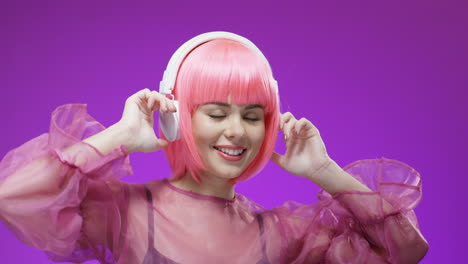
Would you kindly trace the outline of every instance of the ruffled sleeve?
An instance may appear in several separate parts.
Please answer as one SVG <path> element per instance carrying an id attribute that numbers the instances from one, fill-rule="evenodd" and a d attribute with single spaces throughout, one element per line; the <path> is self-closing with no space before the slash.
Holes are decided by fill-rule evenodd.
<path id="1" fill-rule="evenodd" d="M 278 233 L 285 245 L 282 258 L 287 263 L 416 263 L 423 258 L 428 248 L 427 242 L 420 232 L 417 219 L 413 210 L 421 200 L 422 193 L 420 175 L 413 168 L 399 161 L 382 158 L 378 159 L 356 161 L 343 169 L 369 187 L 373 192 L 343 191 L 332 196 L 323 190 L 319 192 L 317 204 L 305 205 L 289 201 L 280 207 L 273 210 L 276 224 L 280 227 Z"/>
<path id="2" fill-rule="evenodd" d="M 86 138 L 105 129 L 87 113 L 85 105 L 63 105 L 53 112 L 49 132 L 31 140 L 8 153 L 0 163 L 0 218 L 18 239 L 36 248 L 47 252 L 50 258 L 57 261 L 73 261 L 77 262 L 93 259 L 112 259 L 122 246 L 119 237 L 125 229 L 124 222 L 128 200 L 125 186 L 118 178 L 132 173 L 126 149 L 122 146 L 104 155 L 92 146 L 81 141 Z M 114 256 L 109 257 L 109 252 L 114 252 Z"/>

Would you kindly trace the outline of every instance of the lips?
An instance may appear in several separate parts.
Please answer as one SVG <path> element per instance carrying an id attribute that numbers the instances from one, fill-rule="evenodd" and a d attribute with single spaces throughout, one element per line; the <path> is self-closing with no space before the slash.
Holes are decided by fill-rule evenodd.
<path id="1" fill-rule="evenodd" d="M 242 159 L 246 150 L 246 148 L 237 146 L 223 145 L 218 145 L 213 147 L 220 156 L 225 159 L 229 161 L 237 161 Z"/>

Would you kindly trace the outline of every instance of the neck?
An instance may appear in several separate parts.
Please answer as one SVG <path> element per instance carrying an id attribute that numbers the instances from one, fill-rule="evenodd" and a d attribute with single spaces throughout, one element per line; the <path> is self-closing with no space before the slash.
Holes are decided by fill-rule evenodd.
<path id="1" fill-rule="evenodd" d="M 171 184 L 181 189 L 199 194 L 213 196 L 222 198 L 227 199 L 233 199 L 235 194 L 235 186 L 229 183 L 229 179 L 225 179 L 220 177 L 217 177 L 208 173 L 203 173 L 200 175 L 201 185 L 194 180 L 188 171 L 182 178 L 175 180 L 169 180 Z"/>

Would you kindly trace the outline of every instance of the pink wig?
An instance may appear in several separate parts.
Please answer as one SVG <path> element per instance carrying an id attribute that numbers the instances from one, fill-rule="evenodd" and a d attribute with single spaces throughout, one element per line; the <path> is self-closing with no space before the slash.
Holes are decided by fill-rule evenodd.
<path id="1" fill-rule="evenodd" d="M 204 165 L 196 147 L 192 133 L 192 115 L 199 105 L 211 102 L 222 102 L 227 103 L 229 95 L 232 104 L 259 104 L 264 107 L 265 115 L 265 135 L 263 143 L 257 156 L 241 175 L 231 180 L 232 184 L 249 178 L 261 170 L 267 163 L 273 152 L 278 132 L 279 118 L 279 97 L 273 81 L 272 72 L 266 61 L 255 52 L 246 46 L 236 41 L 225 39 L 217 39 L 202 44 L 192 50 L 184 60 L 177 75 L 174 92 L 175 99 L 179 101 L 179 107 L 181 124 L 181 139 L 173 142 L 164 150 L 172 170 L 172 177 L 180 178 L 188 171 L 196 181 L 200 183 L 199 173 L 205 169 Z"/>

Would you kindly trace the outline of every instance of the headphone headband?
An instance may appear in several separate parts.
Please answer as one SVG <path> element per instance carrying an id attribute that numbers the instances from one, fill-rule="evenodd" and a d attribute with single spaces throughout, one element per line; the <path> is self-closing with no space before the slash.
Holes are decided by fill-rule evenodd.
<path id="1" fill-rule="evenodd" d="M 261 51 L 248 39 L 236 34 L 228 32 L 220 31 L 215 31 L 202 34 L 194 37 L 180 46 L 170 59 L 166 69 L 164 72 L 162 81 L 160 83 L 159 93 L 164 94 L 172 94 L 175 84 L 177 75 L 180 67 L 182 63 L 185 58 L 193 49 L 202 44 L 209 41 L 216 39 L 228 39 L 236 41 L 241 43 L 245 45 L 253 50 L 261 56 L 265 61 L 270 68 L 268 61 Z M 275 89 L 277 89 L 277 85 L 276 80 L 272 79 L 275 85 Z"/>

